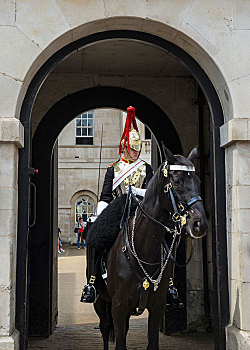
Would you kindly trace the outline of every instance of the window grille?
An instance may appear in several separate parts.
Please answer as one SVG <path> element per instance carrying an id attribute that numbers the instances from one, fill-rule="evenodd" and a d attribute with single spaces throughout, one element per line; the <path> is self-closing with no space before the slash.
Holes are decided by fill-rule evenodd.
<path id="1" fill-rule="evenodd" d="M 82 219 L 86 222 L 87 218 L 93 214 L 94 214 L 95 204 L 94 206 L 94 201 L 90 196 L 86 195 L 82 195 L 76 200 L 75 205 L 75 221 L 77 224 L 77 216 L 80 215 L 81 215 Z"/>
<path id="2" fill-rule="evenodd" d="M 93 121 L 94 123 L 94 118 L 93 111 L 87 111 L 89 112 L 82 113 L 78 115 L 75 119 L 75 133 L 76 145 L 93 145 L 94 128 Z"/>

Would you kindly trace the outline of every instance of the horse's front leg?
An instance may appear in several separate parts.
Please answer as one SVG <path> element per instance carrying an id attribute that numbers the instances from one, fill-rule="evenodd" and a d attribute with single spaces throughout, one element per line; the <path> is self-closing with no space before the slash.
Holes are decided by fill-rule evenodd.
<path id="1" fill-rule="evenodd" d="M 149 314 L 148 323 L 148 345 L 147 350 L 159 350 L 159 331 L 162 319 L 164 315 L 165 309 L 165 298 L 161 304 L 158 300 L 155 305 L 153 305 L 150 307 L 148 307 Z"/>
<path id="2" fill-rule="evenodd" d="M 116 340 L 116 345 L 115 350 L 127 350 L 126 345 L 126 339 L 128 328 L 129 318 L 129 314 L 128 301 L 123 299 L 114 298 L 113 300 L 112 298 L 112 315 L 113 319 L 115 336 Z"/>

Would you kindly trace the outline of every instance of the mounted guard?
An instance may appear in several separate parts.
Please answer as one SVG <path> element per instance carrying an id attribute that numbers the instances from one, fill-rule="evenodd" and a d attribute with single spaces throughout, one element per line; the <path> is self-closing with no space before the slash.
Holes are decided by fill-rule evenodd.
<path id="1" fill-rule="evenodd" d="M 120 142 L 119 153 L 121 158 L 108 167 L 106 173 L 100 199 L 98 203 L 96 212 L 98 219 L 91 228 L 91 222 L 95 222 L 96 216 L 89 219 L 87 240 L 87 285 L 84 286 L 81 301 L 83 302 L 92 303 L 96 301 L 97 293 L 96 278 L 100 264 L 101 255 L 102 251 L 112 246 L 120 230 L 120 222 L 122 218 L 126 197 L 125 195 L 128 191 L 129 185 L 133 194 L 141 201 L 145 194 L 149 181 L 153 175 L 153 171 L 150 165 L 140 158 L 142 143 L 135 117 L 135 108 L 131 106 L 127 108 L 127 116 L 123 133 Z M 182 306 L 182 301 L 178 298 L 178 294 L 177 290 L 172 283 L 169 287 L 168 299 L 172 304 Z M 115 201 L 113 199 L 121 198 Z"/>
<path id="2" fill-rule="evenodd" d="M 146 308 L 149 314 L 148 321 L 148 349 L 159 350 L 159 331 L 166 305 L 166 297 L 173 270 L 173 264 L 177 263 L 174 258 L 180 240 L 189 237 L 194 240 L 204 237 L 207 227 L 207 221 L 203 204 L 199 192 L 199 180 L 195 173 L 193 162 L 197 155 L 197 148 L 195 147 L 187 158 L 180 155 L 174 156 L 169 150 L 165 149 L 165 159 L 149 182 L 145 196 L 140 203 L 129 185 L 128 195 L 123 195 L 112 201 L 95 222 L 92 227 L 98 222 L 104 223 L 111 207 L 111 213 L 118 207 L 117 214 L 121 209 L 119 204 L 120 198 L 125 197 L 125 213 L 121 221 L 121 228 L 117 237 L 106 253 L 106 264 L 108 272 L 106 280 L 101 278 L 97 279 L 99 291 L 98 297 L 94 304 L 94 308 L 100 319 L 100 329 L 103 339 L 103 350 L 109 350 L 109 340 L 116 340 L 115 350 L 126 350 L 126 339 L 129 326 L 129 320 L 132 314 L 140 315 Z M 130 211 L 133 199 L 137 205 L 135 211 Z M 96 241 L 94 236 L 92 246 Z"/>

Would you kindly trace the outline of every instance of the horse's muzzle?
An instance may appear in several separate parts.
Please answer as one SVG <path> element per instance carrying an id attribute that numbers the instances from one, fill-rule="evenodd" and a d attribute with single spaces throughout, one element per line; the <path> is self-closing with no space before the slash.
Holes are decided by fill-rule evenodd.
<path id="1" fill-rule="evenodd" d="M 189 212 L 189 215 L 187 219 L 186 231 L 189 236 L 193 239 L 199 239 L 205 236 L 206 234 L 207 229 L 208 225 L 203 205 L 201 203 L 197 204 L 196 208 L 192 208 Z"/>
<path id="2" fill-rule="evenodd" d="M 205 228 L 204 225 L 202 225 L 200 221 L 195 221 L 193 225 L 193 229 L 191 231 L 189 227 L 186 228 L 186 229 L 189 236 L 194 239 L 199 239 L 205 236 L 206 234 L 207 224 Z"/>

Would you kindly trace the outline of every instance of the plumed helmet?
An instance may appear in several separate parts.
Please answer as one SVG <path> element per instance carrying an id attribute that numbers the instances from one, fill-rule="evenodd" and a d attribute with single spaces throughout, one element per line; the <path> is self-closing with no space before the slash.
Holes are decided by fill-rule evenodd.
<path id="1" fill-rule="evenodd" d="M 135 117 L 135 108 L 131 106 L 127 108 L 127 116 L 123 133 L 121 139 L 120 144 L 119 151 L 120 155 L 122 150 L 123 152 L 126 146 L 129 151 L 131 149 L 130 148 L 134 150 L 139 151 L 141 150 L 142 143 Z"/>
<path id="2" fill-rule="evenodd" d="M 139 132 L 134 129 L 132 129 L 129 133 L 129 147 L 134 150 L 139 151 L 141 150 L 142 143 L 141 138 Z"/>

